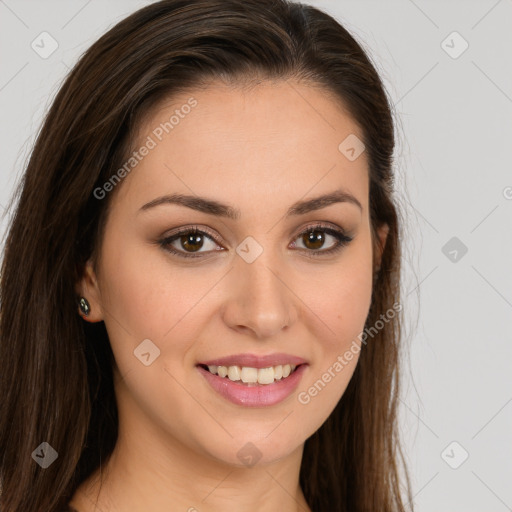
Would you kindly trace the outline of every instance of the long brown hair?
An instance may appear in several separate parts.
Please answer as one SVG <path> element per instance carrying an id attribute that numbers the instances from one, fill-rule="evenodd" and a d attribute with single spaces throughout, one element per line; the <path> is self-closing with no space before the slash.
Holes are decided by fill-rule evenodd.
<path id="1" fill-rule="evenodd" d="M 99 253 L 111 195 L 99 201 L 93 190 L 107 182 L 127 159 L 138 123 L 151 107 L 164 98 L 217 77 L 236 85 L 251 79 L 295 79 L 320 87 L 343 104 L 362 130 L 368 158 L 372 236 L 377 245 L 376 229 L 384 222 L 390 227 L 379 271 L 375 276 L 372 303 L 366 325 L 373 326 L 383 313 L 399 302 L 400 267 L 399 214 L 393 195 L 392 155 L 395 142 L 391 104 L 375 68 L 358 42 L 332 17 L 313 7 L 283 0 L 162 0 L 141 9 L 114 26 L 84 53 L 61 87 L 45 119 L 13 202 L 17 202 L 6 241 L 1 276 L 0 359 L 0 478 L 2 483 L 1 512 L 57 511 L 68 502 L 81 482 L 109 458 L 116 442 L 118 418 L 112 376 L 113 356 L 104 324 L 85 324 L 77 314 L 75 286 L 82 274 L 86 261 Z M 305 443 L 299 483 L 313 512 L 393 512 L 405 510 L 401 495 L 400 470 L 404 462 L 397 434 L 397 404 L 399 393 L 400 315 L 394 317 L 362 348 L 356 369 L 345 393 L 326 422 Z M 46 441 L 58 452 L 58 461 L 44 470 L 33 461 L 32 452 Z M 405 471 L 407 496 L 410 500 L 409 480 Z"/>

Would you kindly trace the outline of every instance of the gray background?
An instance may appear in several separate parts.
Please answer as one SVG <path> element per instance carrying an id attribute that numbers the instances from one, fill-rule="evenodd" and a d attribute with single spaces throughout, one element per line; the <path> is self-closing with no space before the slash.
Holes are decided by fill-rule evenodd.
<path id="1" fill-rule="evenodd" d="M 309 1 L 333 15 L 366 47 L 383 78 L 398 114 L 396 165 L 399 199 L 406 221 L 403 298 L 407 319 L 405 334 L 412 364 L 406 366 L 401 407 L 401 424 L 412 477 L 415 509 L 419 512 L 501 512 L 512 509 L 512 332 L 510 326 L 512 307 L 512 175 L 510 146 L 512 139 L 512 0 L 452 1 L 401 0 L 385 1 Z M 109 27 L 147 2 L 87 0 L 0 0 L 0 69 L 1 145 L 0 201 L 2 212 L 20 175 L 45 112 L 60 83 L 80 54 Z M 41 47 L 41 32 L 46 31 L 59 43 L 55 53 L 44 59 L 30 47 L 33 41 Z M 7 221 L 4 217 L 0 229 L 3 234 Z M 51 48 L 48 38 L 43 48 Z"/>

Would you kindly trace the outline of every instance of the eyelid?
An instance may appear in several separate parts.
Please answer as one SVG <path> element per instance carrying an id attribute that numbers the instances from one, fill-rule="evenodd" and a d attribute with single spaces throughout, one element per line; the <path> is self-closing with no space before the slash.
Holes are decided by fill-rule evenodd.
<path id="1" fill-rule="evenodd" d="M 312 222 L 306 223 L 297 230 L 295 235 L 291 235 L 296 237 L 305 232 L 311 231 L 315 229 L 324 229 L 328 230 L 330 229 L 335 231 L 340 232 L 348 236 L 348 232 L 344 229 L 336 224 L 329 221 L 314 221 Z"/>
<path id="2" fill-rule="evenodd" d="M 198 225 L 188 225 L 190 226 L 185 226 L 172 231 L 168 234 L 166 234 L 162 237 L 161 241 L 165 241 L 183 234 L 186 234 L 196 232 L 200 234 L 204 233 L 214 240 L 217 244 L 222 246 L 219 236 L 212 230 L 206 226 Z"/>

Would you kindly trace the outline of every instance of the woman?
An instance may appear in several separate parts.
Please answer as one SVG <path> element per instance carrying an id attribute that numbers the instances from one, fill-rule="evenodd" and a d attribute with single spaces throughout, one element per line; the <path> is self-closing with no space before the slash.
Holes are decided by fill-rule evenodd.
<path id="1" fill-rule="evenodd" d="M 82 56 L 56 97 L 37 140 L 21 186 L 5 249 L 2 273 L 0 450 L 1 454 L 1 511 L 117 510 L 260 511 L 398 511 L 412 498 L 400 496 L 399 468 L 402 462 L 396 423 L 399 376 L 400 322 L 399 318 L 400 224 L 393 196 L 393 121 L 387 96 L 377 72 L 357 42 L 338 22 L 318 9 L 281 0 L 166 0 L 144 7 L 109 30 Z"/>

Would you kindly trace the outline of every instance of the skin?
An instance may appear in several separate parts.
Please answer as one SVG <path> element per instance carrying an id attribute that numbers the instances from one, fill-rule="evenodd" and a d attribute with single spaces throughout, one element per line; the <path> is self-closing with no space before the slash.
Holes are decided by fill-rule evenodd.
<path id="1" fill-rule="evenodd" d="M 295 82 L 263 82 L 248 90 L 215 82 L 206 87 L 175 96 L 148 114 L 138 133 L 138 149 L 155 128 L 193 95 L 198 104 L 123 180 L 114 193 L 97 266 L 90 262 L 76 290 L 91 303 L 90 322 L 105 321 L 116 362 L 115 387 L 120 417 L 118 443 L 104 471 L 100 492 L 98 471 L 80 486 L 70 503 L 79 511 L 188 511 L 209 512 L 229 509 L 244 512 L 269 511 L 309 511 L 298 482 L 304 441 L 323 424 L 343 394 L 358 361 L 357 355 L 307 404 L 299 403 L 298 394 L 312 386 L 361 333 L 371 304 L 372 274 L 381 258 L 372 247 L 368 199 L 368 162 L 365 154 L 350 162 L 337 148 L 350 133 L 362 138 L 361 129 L 324 90 Z M 235 405 L 216 393 L 195 367 L 201 361 L 243 352 L 263 355 L 280 351 L 305 358 L 309 364 L 295 393 L 277 405 L 253 408 Z M 179 228 L 195 225 L 208 228 L 219 236 L 220 244 L 205 236 L 200 258 L 178 258 L 159 246 L 158 240 Z M 162 205 L 140 212 L 141 205 L 169 193 L 193 194 L 229 204 L 241 211 L 239 220 L 222 218 L 178 205 Z M 303 215 L 284 217 L 291 204 L 342 188 L 358 198 L 363 210 L 350 202 L 337 203 Z M 317 221 L 345 231 L 354 239 L 337 253 L 312 258 L 307 255 L 336 246 L 336 239 L 325 232 L 325 242 L 316 249 L 300 235 Z M 262 246 L 264 252 L 250 265 L 234 251 L 248 235 Z M 160 356 L 147 367 L 132 352 L 146 338 L 160 348 Z M 251 441 L 262 456 L 254 467 L 243 466 L 236 452 Z M 384 225 L 378 235 L 384 244 L 388 228 Z M 179 239 L 171 246 L 186 253 Z"/>

